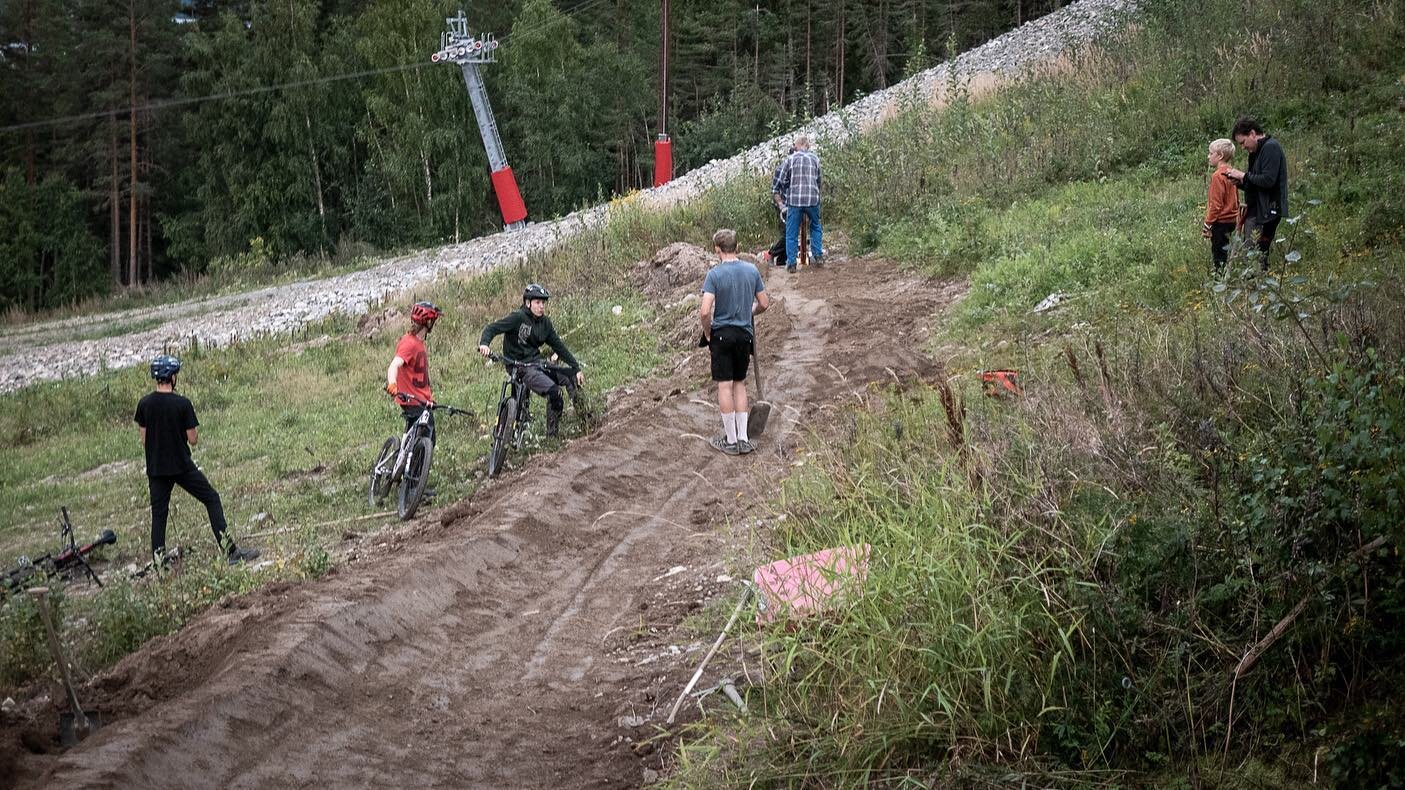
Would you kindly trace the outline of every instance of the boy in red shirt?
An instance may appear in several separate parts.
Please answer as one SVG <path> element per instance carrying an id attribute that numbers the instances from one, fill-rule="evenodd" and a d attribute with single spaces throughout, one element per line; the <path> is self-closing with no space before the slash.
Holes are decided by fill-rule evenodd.
<path id="1" fill-rule="evenodd" d="M 1223 138 L 1212 141 L 1208 147 L 1207 162 L 1214 170 L 1210 178 L 1205 219 L 1202 228 L 1202 237 L 1211 240 L 1212 263 L 1216 274 L 1222 273 L 1227 260 L 1229 244 L 1239 221 L 1238 190 L 1228 176 L 1235 150 L 1233 142 Z"/>
<path id="2" fill-rule="evenodd" d="M 395 398 L 401 406 L 407 430 L 421 415 L 427 404 L 432 404 L 433 400 L 425 340 L 443 311 L 430 302 L 416 302 L 411 311 L 412 328 L 399 340 L 394 357 L 387 370 L 386 392 Z M 430 431 L 431 442 L 434 436 L 431 412 Z"/>

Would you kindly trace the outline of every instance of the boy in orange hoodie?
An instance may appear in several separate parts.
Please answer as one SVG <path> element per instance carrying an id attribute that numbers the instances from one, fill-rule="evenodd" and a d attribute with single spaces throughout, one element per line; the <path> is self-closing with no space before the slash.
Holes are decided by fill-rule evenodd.
<path id="1" fill-rule="evenodd" d="M 1202 228 L 1202 237 L 1211 240 L 1212 263 L 1216 274 L 1222 273 L 1227 260 L 1229 247 L 1240 216 L 1237 189 L 1227 176 L 1234 154 L 1234 145 L 1232 141 L 1221 138 L 1209 143 L 1207 161 L 1214 170 L 1210 178 L 1208 191 L 1207 210 Z"/>

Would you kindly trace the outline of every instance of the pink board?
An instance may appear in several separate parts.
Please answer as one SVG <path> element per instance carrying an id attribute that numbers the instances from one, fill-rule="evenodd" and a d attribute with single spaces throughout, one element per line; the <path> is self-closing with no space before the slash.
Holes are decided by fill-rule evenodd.
<path id="1" fill-rule="evenodd" d="M 825 610 L 833 599 L 847 588 L 861 584 L 866 576 L 870 549 L 868 543 L 853 547 L 838 547 L 777 561 L 756 569 L 753 578 L 760 601 L 757 613 L 757 623 L 765 623 L 785 616 L 798 617 Z"/>

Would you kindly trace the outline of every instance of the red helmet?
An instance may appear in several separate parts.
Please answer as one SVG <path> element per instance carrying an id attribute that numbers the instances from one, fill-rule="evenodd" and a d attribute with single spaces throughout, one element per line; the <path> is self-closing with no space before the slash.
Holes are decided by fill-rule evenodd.
<path id="1" fill-rule="evenodd" d="M 411 310 L 410 316 L 412 321 L 417 324 L 429 326 L 442 315 L 442 311 L 432 303 L 422 301 L 414 304 Z"/>

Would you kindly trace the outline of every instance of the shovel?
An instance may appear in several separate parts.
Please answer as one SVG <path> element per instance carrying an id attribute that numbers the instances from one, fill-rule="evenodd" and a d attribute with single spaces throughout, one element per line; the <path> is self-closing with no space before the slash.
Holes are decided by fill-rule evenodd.
<path id="1" fill-rule="evenodd" d="M 71 712 L 61 717 L 61 731 L 60 738 L 65 746 L 71 746 L 88 736 L 99 724 L 96 716 L 91 716 L 84 712 L 77 697 L 70 673 L 69 666 L 63 654 L 61 644 L 51 618 L 47 602 L 48 587 L 38 587 L 27 590 L 34 599 L 44 623 L 51 652 L 60 669 L 63 682 L 68 695 Z"/>
<path id="2" fill-rule="evenodd" d="M 753 339 L 752 357 L 756 375 L 758 401 L 752 404 L 748 420 L 748 433 L 750 438 L 757 439 L 764 434 L 771 412 L 772 404 L 765 399 L 759 356 L 756 351 L 756 343 Z"/>

